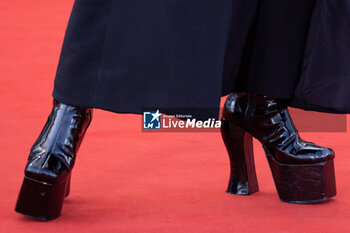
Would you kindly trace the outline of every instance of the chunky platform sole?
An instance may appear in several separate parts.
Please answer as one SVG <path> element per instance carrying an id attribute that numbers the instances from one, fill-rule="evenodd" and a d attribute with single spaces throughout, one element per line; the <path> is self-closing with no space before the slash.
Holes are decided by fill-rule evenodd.
<path id="1" fill-rule="evenodd" d="M 70 187 L 70 175 L 66 180 L 56 183 L 52 184 L 37 180 L 25 177 L 20 191 L 15 210 L 16 212 L 35 219 L 42 221 L 47 221 L 52 220 L 60 216 L 63 204 L 64 198 L 69 195 Z"/>
<path id="2" fill-rule="evenodd" d="M 280 199 L 285 202 L 299 204 L 309 204 L 327 201 L 336 195 L 336 186 L 334 168 L 334 161 L 332 160 L 325 162 L 314 164 L 282 164 L 276 161 L 273 157 L 268 155 L 268 160 L 272 173 L 278 194 Z"/>
<path id="3" fill-rule="evenodd" d="M 322 202 L 328 200 L 336 195 L 336 186 L 334 170 L 334 164 L 333 160 L 325 162 L 313 164 L 282 164 L 274 159 L 274 149 L 263 145 L 269 164 L 272 173 L 279 198 L 284 202 L 299 204 L 309 204 Z M 234 125 L 223 118 L 222 121 L 221 133 L 230 158 L 231 172 L 227 192 L 233 194 L 244 195 L 248 195 L 258 191 L 258 184 L 256 176 L 252 142 L 252 136 L 246 131 Z"/>

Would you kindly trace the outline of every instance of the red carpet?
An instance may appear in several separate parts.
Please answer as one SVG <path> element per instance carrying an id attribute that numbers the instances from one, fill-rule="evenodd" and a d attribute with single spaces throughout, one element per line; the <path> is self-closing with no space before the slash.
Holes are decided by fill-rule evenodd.
<path id="1" fill-rule="evenodd" d="M 101 232 L 105 233 L 124 232 L 173 232 L 177 233 L 190 232 L 350 232 L 349 222 L 350 218 L 350 158 L 348 150 L 350 133 L 301 133 L 304 138 L 335 149 L 336 155 L 336 168 L 338 195 L 334 200 L 319 205 L 295 205 L 283 203 L 278 199 L 269 169 L 260 145 L 256 144 L 256 161 L 260 192 L 247 197 L 231 195 L 225 192 L 229 174 L 229 161 L 219 133 L 142 133 L 140 115 L 120 115 L 98 110 L 95 111 L 94 119 L 79 153 L 77 162 L 73 175 L 71 196 L 66 200 L 61 218 L 47 223 L 38 222 L 17 214 L 13 210 L 23 176 L 23 171 L 30 148 L 42 128 L 51 109 L 51 94 L 55 72 L 65 28 L 73 1 L 69 0 L 52 1 L 42 0 L 31 1 L 23 0 L 11 0 L 0 3 L 0 112 L 1 174 L 0 197 L 0 232 L 12 233 L 17 232 L 66 232 Z"/>

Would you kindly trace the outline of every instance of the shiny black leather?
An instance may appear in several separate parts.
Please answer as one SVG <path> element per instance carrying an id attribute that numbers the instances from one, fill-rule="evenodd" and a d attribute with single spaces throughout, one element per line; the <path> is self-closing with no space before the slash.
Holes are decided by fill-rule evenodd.
<path id="1" fill-rule="evenodd" d="M 283 100 L 275 99 L 260 95 L 248 93 L 231 93 L 228 97 L 225 103 L 223 113 L 223 118 L 235 125 L 245 130 L 260 141 L 263 145 L 268 156 L 273 156 L 276 161 L 286 164 L 310 164 L 328 161 L 334 159 L 334 153 L 332 149 L 325 147 L 319 146 L 311 142 L 307 142 L 301 139 L 293 123 L 286 104 Z"/>
<path id="2" fill-rule="evenodd" d="M 82 108 L 64 104 L 53 100 L 53 109 L 39 137 L 32 147 L 28 158 L 28 162 L 25 168 L 25 176 L 33 179 L 43 181 L 50 183 L 56 183 L 66 179 L 69 176 L 74 164 L 77 152 L 84 137 L 86 131 L 92 119 L 93 110 L 88 108 Z"/>

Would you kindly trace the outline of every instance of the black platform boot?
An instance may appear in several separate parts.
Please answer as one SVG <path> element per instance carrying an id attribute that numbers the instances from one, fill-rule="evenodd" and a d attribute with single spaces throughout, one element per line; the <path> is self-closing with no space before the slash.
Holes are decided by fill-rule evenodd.
<path id="1" fill-rule="evenodd" d="M 336 196 L 336 190 L 333 158 L 334 160 L 334 153 L 331 149 L 319 146 L 301 139 L 294 125 L 290 116 L 286 105 L 282 100 L 274 99 L 259 95 L 244 93 L 233 94 L 229 95 L 224 106 L 221 130 L 223 139 L 230 157 L 231 165 L 231 173 L 227 192 L 233 194 L 248 195 L 259 190 L 255 170 L 253 153 L 252 136 L 259 140 L 262 144 L 266 154 L 280 199 L 285 202 L 294 203 L 315 203 L 324 201 Z"/>
<path id="2" fill-rule="evenodd" d="M 25 170 L 25 177 L 19 195 L 15 211 L 19 213 L 42 221 L 46 221 L 54 219 L 60 216 L 64 198 L 69 195 L 70 185 L 70 179 L 72 170 L 78 150 L 92 118 L 92 109 L 76 107 L 60 103 L 54 100 L 52 111 L 39 137 L 32 147 Z"/>

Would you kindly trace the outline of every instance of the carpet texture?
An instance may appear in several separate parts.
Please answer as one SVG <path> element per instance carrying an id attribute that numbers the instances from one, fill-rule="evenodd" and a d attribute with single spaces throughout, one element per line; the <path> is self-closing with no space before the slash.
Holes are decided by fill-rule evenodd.
<path id="1" fill-rule="evenodd" d="M 15 213 L 14 208 L 18 193 L 23 177 L 23 171 L 30 148 L 39 134 L 51 109 L 51 95 L 54 77 L 65 29 L 73 2 L 72 0 L 49 1 L 45 0 L 28 1 L 24 0 L 12 0 L 0 2 L 0 146 L 1 150 L 0 187 L 0 232 L 15 233 L 44 232 L 48 233 L 61 232 L 107 233 L 122 232 L 145 232 L 149 233 L 172 232 L 176 233 L 199 232 L 329 232 L 350 232 L 349 220 L 350 216 L 350 158 L 348 150 L 350 139 L 350 133 L 301 133 L 303 138 L 334 149 L 336 153 L 335 162 L 338 194 L 332 201 L 315 205 L 297 205 L 282 203 L 278 198 L 269 168 L 261 147 L 255 140 L 255 156 L 260 192 L 250 196 L 236 196 L 225 193 L 229 175 L 229 160 L 219 133 L 141 133 L 141 116 L 128 114 L 115 114 L 95 109 L 94 118 L 79 152 L 73 174 L 71 195 L 65 202 L 60 219 L 45 223 L 35 221 Z"/>

